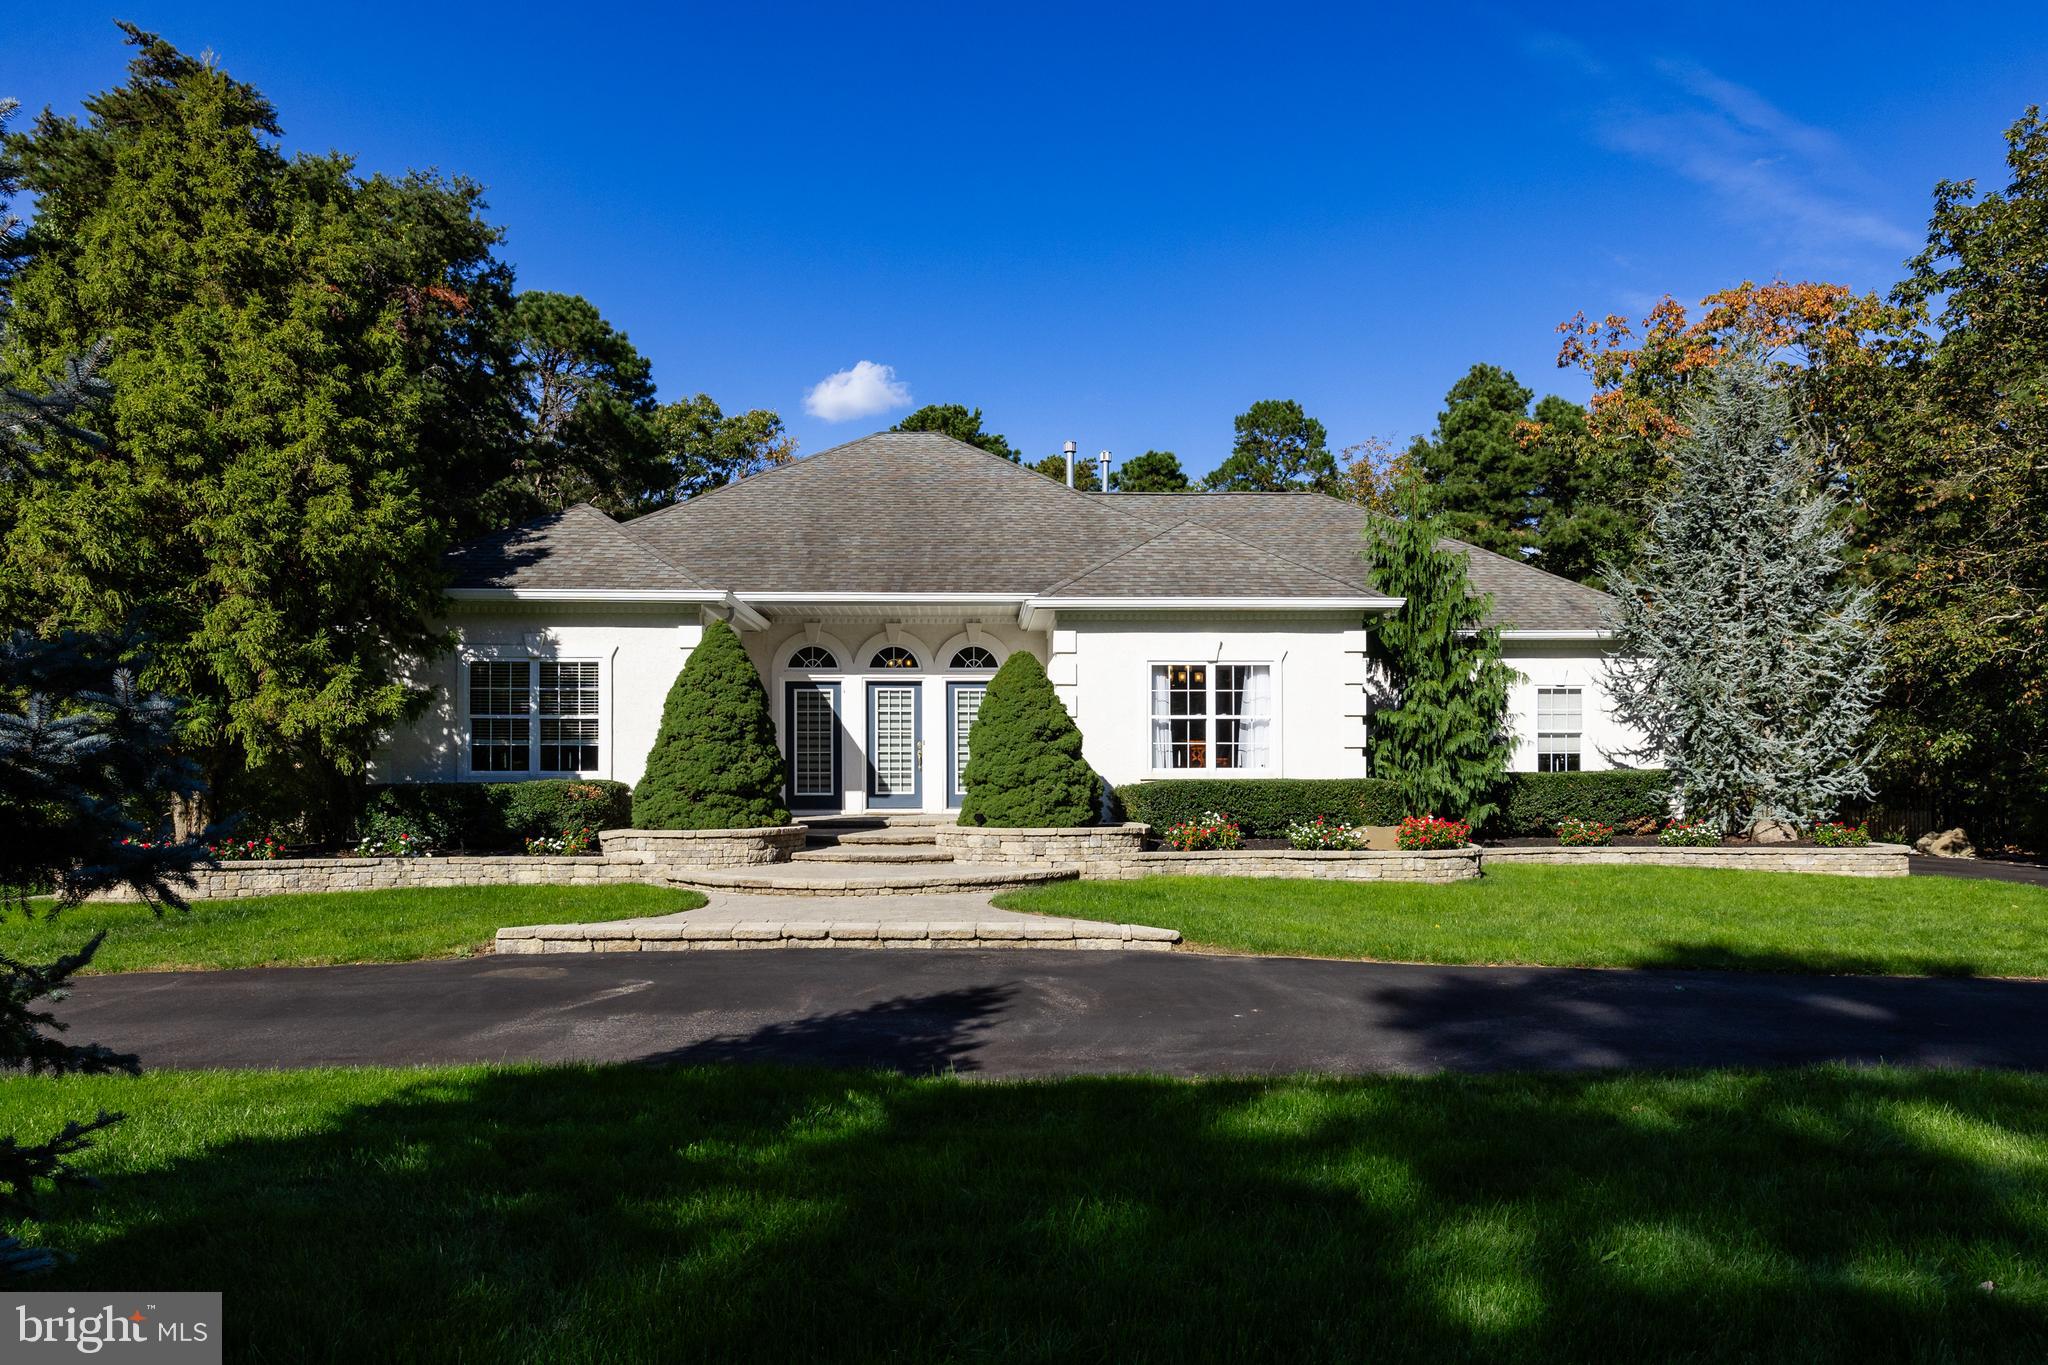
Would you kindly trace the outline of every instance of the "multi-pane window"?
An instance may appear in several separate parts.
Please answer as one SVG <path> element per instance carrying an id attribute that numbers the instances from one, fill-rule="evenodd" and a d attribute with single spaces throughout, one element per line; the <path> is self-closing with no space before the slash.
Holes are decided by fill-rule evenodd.
<path id="1" fill-rule="evenodd" d="M 568 773 L 595 771 L 599 766 L 599 665 L 594 661 L 561 662 L 541 661 L 538 665 L 539 676 L 538 705 L 541 772 Z"/>
<path id="2" fill-rule="evenodd" d="M 949 668 L 966 670 L 977 669 L 993 669 L 997 667 L 997 661 L 991 650 L 977 645 L 969 645 L 961 649 L 954 654 L 949 664 Z"/>
<path id="3" fill-rule="evenodd" d="M 1541 772 L 1579 771 L 1581 767 L 1582 710 L 1582 688 L 1539 688 L 1537 692 L 1537 770 Z"/>
<path id="4" fill-rule="evenodd" d="M 529 769 L 531 728 L 530 664 L 523 661 L 473 661 L 469 666 L 470 761 L 473 772 L 525 772 Z"/>
<path id="5" fill-rule="evenodd" d="M 1265 665 L 1190 663 L 1153 664 L 1151 672 L 1152 766 L 1155 770 L 1202 769 L 1265 770 L 1270 763 L 1269 742 L 1272 708 L 1270 667 Z"/>
<path id="6" fill-rule="evenodd" d="M 869 664 L 870 669 L 914 669 L 918 667 L 917 659 L 911 651 L 904 647 L 891 645 L 876 652 Z"/>
<path id="7" fill-rule="evenodd" d="M 797 650 L 791 657 L 790 668 L 802 670 L 825 670 L 836 669 L 838 665 L 836 658 L 829 649 L 816 645 L 805 645 Z"/>
<path id="8" fill-rule="evenodd" d="M 513 773 L 572 773 L 596 771 L 600 765 L 600 667 L 596 661 L 475 660 L 468 665 L 469 764 L 472 772 Z"/>

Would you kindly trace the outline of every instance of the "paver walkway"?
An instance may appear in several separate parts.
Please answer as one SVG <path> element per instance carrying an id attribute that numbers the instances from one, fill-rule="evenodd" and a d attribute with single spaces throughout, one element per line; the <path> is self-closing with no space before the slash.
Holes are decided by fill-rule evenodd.
<path id="1" fill-rule="evenodd" d="M 520 926 L 498 930 L 495 946 L 498 953 L 679 951 L 795 947 L 913 948 L 1018 947 L 1169 951 L 1182 938 L 1177 930 L 1022 914 L 993 907 L 988 892 L 954 892 L 916 895 L 751 895 L 713 891 L 707 907 L 669 915 L 591 924 Z"/>

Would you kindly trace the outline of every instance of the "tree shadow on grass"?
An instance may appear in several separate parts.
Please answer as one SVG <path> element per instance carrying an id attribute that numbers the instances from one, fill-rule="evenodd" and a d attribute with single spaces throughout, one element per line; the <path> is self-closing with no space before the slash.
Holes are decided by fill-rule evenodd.
<path id="1" fill-rule="evenodd" d="M 199 1074 L 72 1086 L 55 1100 L 106 1098 L 134 1115 L 109 1143 L 107 1189 L 67 1202 L 45 1235 L 82 1253 L 49 1287 L 223 1288 L 230 1356 L 274 1359 L 575 1361 L 899 1358 L 1428 1360 L 2039 1359 L 2048 1353 L 2047 1080 L 2006 1074 L 1875 1071 L 1270 1080 L 1189 1083 L 1147 1078 L 968 1084 L 865 1071 L 618 1067 L 423 1072 Z"/>

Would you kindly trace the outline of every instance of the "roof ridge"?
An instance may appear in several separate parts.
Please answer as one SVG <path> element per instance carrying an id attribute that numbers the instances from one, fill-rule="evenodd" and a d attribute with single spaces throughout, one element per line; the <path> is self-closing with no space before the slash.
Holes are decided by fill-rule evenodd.
<path id="1" fill-rule="evenodd" d="M 1069 575 L 1039 592 L 1038 596 L 1048 596 L 1070 583 L 1086 578 L 1122 558 L 1141 549 L 1170 534 L 1180 527 L 1192 524 L 1184 521 L 1171 525 L 1161 526 L 1155 533 L 1120 549 L 1106 558 L 1089 565 Z"/>
<path id="2" fill-rule="evenodd" d="M 1099 562 L 1071 575 L 1041 592 L 1039 596 L 1051 596 L 1067 586 L 1100 572 L 1116 562 L 1161 540 L 1184 531 L 1200 536 L 1217 538 L 1241 547 L 1255 556 L 1287 565 L 1344 590 L 1348 595 L 1357 592 L 1355 586 L 1311 566 L 1219 529 L 1191 519 L 1183 519 Z"/>

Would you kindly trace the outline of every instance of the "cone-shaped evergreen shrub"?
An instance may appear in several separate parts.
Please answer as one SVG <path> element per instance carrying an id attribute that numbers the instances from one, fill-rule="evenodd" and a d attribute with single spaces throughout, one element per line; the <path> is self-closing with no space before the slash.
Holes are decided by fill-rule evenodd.
<path id="1" fill-rule="evenodd" d="M 1082 756 L 1082 737 L 1036 658 L 1021 650 L 1011 654 L 991 680 L 970 735 L 970 757 L 964 773 L 966 791 L 959 818 L 960 824 L 1044 828 L 1094 824 L 1098 778 Z"/>
<path id="2" fill-rule="evenodd" d="M 763 685 L 737 634 L 725 622 L 711 622 L 668 694 L 658 735 L 633 796 L 633 825 L 645 829 L 716 829 L 766 827 L 789 823 L 782 795 L 785 771 Z"/>

